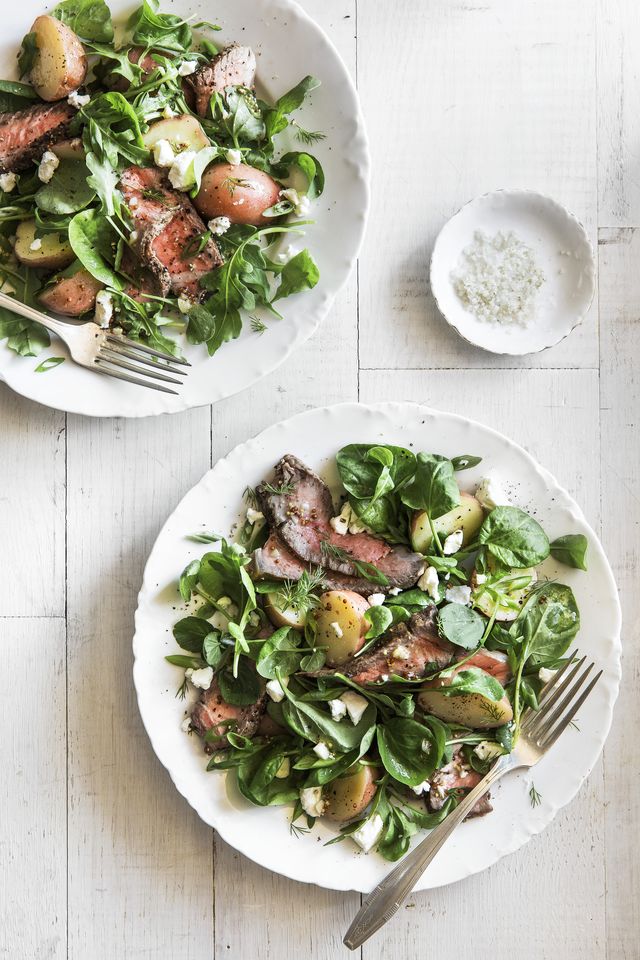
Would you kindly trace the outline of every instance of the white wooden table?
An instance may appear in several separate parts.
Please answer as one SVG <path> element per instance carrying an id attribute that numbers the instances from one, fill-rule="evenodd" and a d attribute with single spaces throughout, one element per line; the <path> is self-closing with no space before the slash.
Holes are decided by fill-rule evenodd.
<path id="1" fill-rule="evenodd" d="M 131 678 L 133 613 L 145 558 L 166 515 L 216 459 L 272 422 L 310 407 L 347 399 L 412 399 L 481 419 L 524 445 L 574 494 L 602 536 L 620 585 L 625 615 L 624 685 L 605 754 L 577 799 L 542 836 L 480 877 L 411 899 L 394 923 L 364 946 L 363 958 L 457 960 L 466 953 L 495 960 L 636 960 L 640 955 L 639 642 L 639 526 L 640 322 L 640 15 L 634 0 L 305 0 L 304 5 L 330 33 L 358 81 L 373 150 L 373 207 L 359 266 L 318 334 L 281 369 L 253 389 L 214 408 L 145 421 L 90 420 L 46 410 L 0 389 L 0 602 L 2 709 L 0 748 L 0 956 L 16 960 L 135 960 L 334 958 L 348 956 L 340 940 L 361 898 L 295 884 L 260 869 L 221 842 L 177 794 L 148 744 L 137 710 Z M 442 223 L 466 200 L 493 187 L 537 188 L 567 204 L 587 226 L 599 254 L 599 296 L 586 323 L 557 348 L 519 361 L 479 352 L 457 338 L 436 314 L 426 281 L 429 250 Z"/>

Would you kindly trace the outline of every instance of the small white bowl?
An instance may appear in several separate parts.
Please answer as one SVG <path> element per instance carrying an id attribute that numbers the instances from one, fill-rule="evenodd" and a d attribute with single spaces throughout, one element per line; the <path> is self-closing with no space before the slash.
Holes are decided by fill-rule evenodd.
<path id="1" fill-rule="evenodd" d="M 508 355 L 522 355 L 541 351 L 558 343 L 585 317 L 593 298 L 595 289 L 595 259 L 593 249 L 583 225 L 560 204 L 550 198 L 532 191 L 499 190 L 471 200 L 445 224 L 436 241 L 431 258 L 430 275 L 431 290 L 441 313 L 450 325 L 466 340 L 488 351 Z M 462 252 L 473 242 L 475 231 L 481 231 L 490 237 L 499 232 L 511 232 L 533 250 L 536 263 L 544 273 L 545 281 L 537 292 L 533 316 L 526 325 L 517 323 L 501 324 L 479 320 L 460 300 L 454 288 L 451 274 L 460 268 Z"/>

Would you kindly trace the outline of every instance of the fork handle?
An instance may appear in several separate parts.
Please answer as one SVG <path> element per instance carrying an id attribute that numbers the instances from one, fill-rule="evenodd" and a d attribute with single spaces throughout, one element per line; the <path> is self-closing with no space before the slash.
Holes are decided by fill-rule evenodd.
<path id="1" fill-rule="evenodd" d="M 4 293 L 0 292 L 0 306 L 1 306 L 16 314 L 37 322 L 65 340 L 64 332 L 69 330 L 70 324 L 64 322 L 53 318 L 26 304 Z"/>
<path id="2" fill-rule="evenodd" d="M 378 884 L 364 902 L 342 941 L 349 949 L 354 950 L 367 940 L 395 914 L 418 880 L 454 830 L 470 811 L 481 796 L 513 766 L 509 754 L 500 757 L 485 776 L 441 823 Z"/>

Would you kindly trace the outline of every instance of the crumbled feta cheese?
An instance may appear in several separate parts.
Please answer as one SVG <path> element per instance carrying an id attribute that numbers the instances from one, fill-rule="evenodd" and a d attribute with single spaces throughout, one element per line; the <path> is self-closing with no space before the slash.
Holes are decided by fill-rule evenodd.
<path id="1" fill-rule="evenodd" d="M 38 168 L 38 177 L 42 183 L 46 183 L 50 182 L 60 162 L 59 158 L 52 151 L 46 150 L 41 159 Z"/>
<path id="2" fill-rule="evenodd" d="M 95 308 L 94 320 L 101 328 L 108 328 L 113 316 L 113 299 L 112 294 L 104 290 L 100 290 L 97 294 Z"/>
<path id="3" fill-rule="evenodd" d="M 195 174 L 193 164 L 196 155 L 195 151 L 186 150 L 178 155 L 169 169 L 169 179 L 171 184 L 175 189 L 183 191 L 189 190 L 195 183 Z"/>
<path id="4" fill-rule="evenodd" d="M 276 259 L 279 263 L 286 264 L 292 257 L 294 253 L 294 248 L 292 244 L 288 244 L 286 248 L 281 252 L 277 255 Z"/>
<path id="5" fill-rule="evenodd" d="M 243 158 L 242 151 L 238 149 L 230 149 L 226 151 L 225 156 L 226 162 L 233 166 L 241 165 Z"/>
<path id="6" fill-rule="evenodd" d="M 468 586 L 453 586 L 446 589 L 446 599 L 448 602 L 463 605 L 469 605 L 471 601 L 471 588 Z"/>
<path id="7" fill-rule="evenodd" d="M 35 238 L 30 244 L 29 249 L 35 252 L 42 248 L 42 238 Z"/>
<path id="8" fill-rule="evenodd" d="M 542 667 L 539 671 L 538 675 L 540 680 L 544 684 L 548 684 L 555 676 L 558 670 L 554 670 Z"/>
<path id="9" fill-rule="evenodd" d="M 398 587 L 391 588 L 388 592 L 390 596 L 397 596 L 402 592 L 402 588 Z"/>
<path id="10" fill-rule="evenodd" d="M 162 114 L 163 119 L 171 119 L 178 115 L 178 112 L 173 110 L 167 103 L 163 109 Z"/>
<path id="11" fill-rule="evenodd" d="M 153 156 L 155 165 L 162 168 L 171 167 L 175 160 L 175 154 L 171 143 L 166 139 L 160 139 L 153 145 Z"/>
<path id="12" fill-rule="evenodd" d="M 322 796 L 322 787 L 309 787 L 300 790 L 300 803 L 305 813 L 314 818 L 322 815 L 326 806 L 326 802 Z"/>
<path id="13" fill-rule="evenodd" d="M 69 94 L 67 101 L 69 105 L 77 109 L 80 109 L 89 103 L 91 98 L 89 94 L 83 95 L 79 94 L 77 90 Z"/>
<path id="14" fill-rule="evenodd" d="M 490 741 L 482 741 L 474 748 L 474 752 L 479 759 L 483 761 L 491 760 L 503 754 L 504 752 L 503 748 L 497 743 Z"/>
<path id="15" fill-rule="evenodd" d="M 327 701 L 331 712 L 332 720 L 339 721 L 346 716 L 347 710 L 346 704 L 340 699 L 334 699 Z"/>
<path id="16" fill-rule="evenodd" d="M 330 759 L 332 755 L 330 750 L 326 743 L 320 742 L 313 747 L 313 752 L 321 759 L 326 760 Z"/>
<path id="17" fill-rule="evenodd" d="M 196 70 L 198 66 L 198 60 L 184 60 L 179 66 L 177 71 L 179 76 L 184 77 L 192 75 Z"/>
<path id="18" fill-rule="evenodd" d="M 304 195 L 300 195 L 296 189 L 292 188 L 288 188 L 280 191 L 279 194 L 280 198 L 291 203 L 295 213 L 299 216 L 306 215 L 310 209 L 310 202 L 308 197 Z"/>
<path id="19" fill-rule="evenodd" d="M 184 315 L 188 314 L 191 309 L 193 305 L 192 301 L 185 297 L 179 297 L 177 301 L 178 310 Z"/>
<path id="20" fill-rule="evenodd" d="M 17 181 L 17 175 L 13 172 L 9 172 L 0 175 L 0 188 L 3 192 L 8 193 L 12 192 L 16 185 Z"/>
<path id="21" fill-rule="evenodd" d="M 369 596 L 368 601 L 370 606 L 379 606 L 383 605 L 386 598 L 384 593 L 374 593 Z"/>
<path id="22" fill-rule="evenodd" d="M 330 519 L 330 525 L 334 531 L 340 535 L 344 535 L 348 532 L 354 534 L 365 532 L 368 528 L 358 520 L 357 514 L 353 510 L 348 500 L 342 507 L 340 512 L 337 516 Z"/>
<path id="23" fill-rule="evenodd" d="M 209 666 L 199 669 L 188 668 L 185 672 L 185 678 L 191 682 L 193 686 L 205 690 L 209 688 L 213 680 L 214 672 L 212 667 Z"/>
<path id="24" fill-rule="evenodd" d="M 378 814 L 375 814 L 364 822 L 357 830 L 350 834 L 351 839 L 355 841 L 365 853 L 368 853 L 379 840 L 384 826 L 382 817 Z"/>
<path id="25" fill-rule="evenodd" d="M 492 474 L 481 479 L 476 489 L 475 496 L 483 508 L 489 511 L 498 506 L 512 506 L 511 502 L 499 478 Z"/>
<path id="26" fill-rule="evenodd" d="M 444 555 L 451 555 L 458 552 L 462 545 L 464 534 L 462 529 L 460 529 L 455 531 L 445 539 L 442 548 Z"/>
<path id="27" fill-rule="evenodd" d="M 285 693 L 282 684 L 276 679 L 266 682 L 266 690 L 268 695 L 273 702 L 278 703 L 284 699 Z M 286 682 L 283 681 L 285 686 L 287 686 Z"/>
<path id="28" fill-rule="evenodd" d="M 411 659 L 411 654 L 408 648 L 404 645 L 400 645 L 395 648 L 392 655 L 393 659 L 405 661 Z"/>
<path id="29" fill-rule="evenodd" d="M 414 794 L 420 796 L 430 790 L 430 783 L 427 779 L 421 783 L 411 788 Z"/>
<path id="30" fill-rule="evenodd" d="M 133 209 L 139 205 L 139 199 L 135 196 L 130 199 L 129 204 L 129 208 Z"/>
<path id="31" fill-rule="evenodd" d="M 249 507 L 246 512 L 246 518 L 249 524 L 254 525 L 259 522 L 265 520 L 264 515 L 262 512 Z"/>
<path id="32" fill-rule="evenodd" d="M 335 621 L 330 623 L 330 627 L 338 638 L 343 638 L 343 631 L 338 622 Z"/>
<path id="33" fill-rule="evenodd" d="M 424 591 L 433 599 L 437 601 L 439 600 L 439 579 L 437 571 L 434 567 L 429 566 L 421 576 L 417 582 L 418 588 Z"/>
<path id="34" fill-rule="evenodd" d="M 208 222 L 208 230 L 214 235 L 220 236 L 226 233 L 230 229 L 231 223 L 230 219 L 225 216 L 220 216 L 215 218 L 214 218 Z"/>
<path id="35" fill-rule="evenodd" d="M 285 757 L 282 761 L 280 766 L 277 771 L 275 775 L 276 779 L 285 779 L 289 775 L 290 771 L 290 761 L 289 757 Z"/>
<path id="36" fill-rule="evenodd" d="M 224 596 L 219 598 L 217 602 L 219 607 L 221 607 L 229 619 L 234 619 L 238 614 L 238 607 L 229 596 Z M 232 545 L 232 547 L 238 545 Z"/>
<path id="37" fill-rule="evenodd" d="M 367 707 L 367 699 L 353 691 L 348 691 L 341 695 L 340 699 L 345 706 L 350 719 L 353 724 L 357 725 L 364 713 Z"/>
<path id="38" fill-rule="evenodd" d="M 252 627 L 258 627 L 260 624 L 260 617 L 257 612 L 253 611 L 249 614 L 248 620 L 248 624 Z"/>
<path id="39" fill-rule="evenodd" d="M 191 728 L 191 716 L 186 716 L 183 720 L 181 724 L 181 730 L 186 733 L 190 732 Z"/>
<path id="40" fill-rule="evenodd" d="M 477 585 L 482 585 L 486 582 L 488 578 L 485 574 L 481 574 L 477 573 L 475 575 L 475 581 Z"/>
<path id="41" fill-rule="evenodd" d="M 139 237 L 138 231 L 135 230 L 130 233 L 129 238 L 129 239 L 131 243 L 135 243 L 138 241 Z"/>

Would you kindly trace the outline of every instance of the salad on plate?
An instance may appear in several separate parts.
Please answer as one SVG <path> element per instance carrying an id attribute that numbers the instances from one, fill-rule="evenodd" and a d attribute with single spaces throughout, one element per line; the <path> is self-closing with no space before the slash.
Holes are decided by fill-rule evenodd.
<path id="1" fill-rule="evenodd" d="M 155 0 L 145 0 L 117 30 L 104 0 L 63 0 L 49 13 L 37 17 L 23 41 L 18 57 L 19 81 L 0 80 L 0 289 L 26 303 L 64 317 L 93 319 L 103 327 L 112 326 L 160 351 L 180 354 L 180 335 L 190 344 L 205 344 L 210 356 L 240 333 L 245 316 L 259 335 L 271 319 L 279 319 L 280 299 L 316 286 L 320 273 L 309 250 L 293 246 L 324 187 L 323 167 L 308 149 L 325 134 L 306 129 L 292 116 L 320 82 L 309 75 L 273 102 L 261 97 L 256 56 L 249 46 L 215 44 L 217 26 L 158 11 Z M 49 343 L 49 334 L 39 325 L 1 309 L 0 340 L 20 355 L 35 356 Z M 283 150 L 282 135 L 287 128 L 300 148 Z"/>
<path id="2" fill-rule="evenodd" d="M 244 518 L 227 539 L 214 532 L 190 532 L 189 539 L 212 546 L 184 569 L 177 584 L 186 609 L 172 630 L 181 651 L 166 658 L 183 671 L 177 695 L 190 698 L 182 729 L 201 738 L 211 771 L 230 771 L 242 796 L 255 805 L 289 805 L 292 832 L 308 832 L 321 816 L 336 825 L 334 843 L 349 838 L 367 853 L 374 848 L 389 861 L 403 856 L 417 831 L 434 827 L 517 740 L 523 708 L 536 708 L 541 687 L 564 661 L 581 622 L 572 588 L 544 576 L 546 558 L 586 570 L 587 537 L 570 533 L 551 543 L 536 518 L 513 503 L 507 480 L 489 472 L 471 492 L 464 489 L 464 470 L 482 462 L 475 456 L 446 457 L 385 444 L 352 444 L 341 448 L 334 458 L 342 488 L 333 492 L 322 478 L 293 455 L 282 456 L 270 478 L 245 491 Z M 492 810 L 488 793 L 474 807 L 474 817 Z"/>

